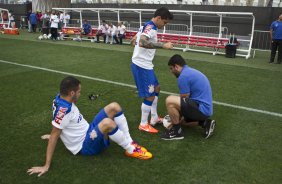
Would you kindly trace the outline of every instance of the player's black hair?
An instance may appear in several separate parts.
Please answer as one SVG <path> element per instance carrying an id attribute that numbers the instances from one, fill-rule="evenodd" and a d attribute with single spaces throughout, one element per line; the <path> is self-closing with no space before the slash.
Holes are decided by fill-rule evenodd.
<path id="1" fill-rule="evenodd" d="M 173 55 L 170 59 L 168 63 L 168 66 L 175 66 L 176 64 L 183 67 L 185 64 L 186 66 L 186 63 L 182 56 L 178 54 L 174 54 L 176 55 Z"/>
<path id="2" fill-rule="evenodd" d="M 73 91 L 77 91 L 79 87 L 80 81 L 74 77 L 70 76 L 69 76 L 65 78 L 61 81 L 60 86 L 60 93 L 62 96 L 66 96 L 70 93 L 69 92 Z"/>
<path id="3" fill-rule="evenodd" d="M 160 16 L 162 20 L 163 19 L 173 20 L 171 19 L 173 19 L 173 15 L 166 7 L 162 7 L 158 9 L 157 9 L 154 14 L 154 17 Z"/>

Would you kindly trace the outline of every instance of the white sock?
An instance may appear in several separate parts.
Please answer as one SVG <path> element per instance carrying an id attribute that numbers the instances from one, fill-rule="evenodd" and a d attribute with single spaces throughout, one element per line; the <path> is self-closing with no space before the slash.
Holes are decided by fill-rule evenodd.
<path id="1" fill-rule="evenodd" d="M 131 154 L 135 148 L 132 144 L 131 146 L 131 141 L 127 139 L 126 138 L 123 132 L 117 128 L 118 129 L 113 131 L 116 131 L 112 134 L 109 134 L 109 138 L 113 141 L 115 142 L 122 147 L 129 153 Z"/>
<path id="2" fill-rule="evenodd" d="M 157 106 L 158 100 L 158 96 L 155 96 L 154 100 L 151 107 L 151 121 L 152 119 L 155 123 L 158 119 Z"/>
<path id="3" fill-rule="evenodd" d="M 151 109 L 151 106 L 144 104 L 144 101 L 141 106 L 141 113 L 142 111 L 141 118 L 141 125 L 143 125 L 143 126 L 148 124 L 148 117 L 150 113 Z"/>
<path id="4" fill-rule="evenodd" d="M 130 140 L 130 142 L 134 142 L 133 141 L 131 137 L 129 132 L 128 123 L 126 118 L 123 113 L 122 114 L 116 117 L 114 117 L 114 121 L 115 121 L 119 128 L 124 134 L 126 137 L 126 138 Z"/>

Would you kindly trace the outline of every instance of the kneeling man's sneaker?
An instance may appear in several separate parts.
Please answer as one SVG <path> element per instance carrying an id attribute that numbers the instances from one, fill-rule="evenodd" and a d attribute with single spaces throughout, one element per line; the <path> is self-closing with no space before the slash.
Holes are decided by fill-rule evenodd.
<path id="1" fill-rule="evenodd" d="M 214 120 L 208 119 L 205 121 L 204 128 L 204 135 L 203 135 L 205 139 L 206 139 L 212 136 L 216 125 L 216 121 Z"/>
<path id="2" fill-rule="evenodd" d="M 168 130 L 161 135 L 161 139 L 166 140 L 179 140 L 184 138 L 183 132 L 181 127 L 177 128 L 176 127 L 172 127 L 172 128 Z"/>

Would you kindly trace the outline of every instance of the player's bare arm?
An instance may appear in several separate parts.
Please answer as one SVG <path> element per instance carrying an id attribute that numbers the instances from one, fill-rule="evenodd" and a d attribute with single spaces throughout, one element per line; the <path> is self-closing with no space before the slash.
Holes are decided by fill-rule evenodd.
<path id="1" fill-rule="evenodd" d="M 137 37 L 137 33 L 130 41 L 130 45 L 133 46 L 135 46 L 136 41 Z"/>
<path id="2" fill-rule="evenodd" d="M 144 48 L 151 49 L 162 48 L 169 49 L 173 48 L 173 44 L 171 42 L 163 43 L 159 42 L 155 43 L 151 42 L 147 36 L 143 35 L 140 36 L 139 46 Z"/>
<path id="3" fill-rule="evenodd" d="M 52 157 L 57 143 L 57 141 L 61 133 L 61 130 L 55 127 L 52 128 L 51 134 L 49 138 L 46 154 L 46 158 L 45 165 L 43 166 L 38 167 L 33 167 L 29 169 L 28 168 L 27 174 L 28 172 L 30 176 L 31 175 L 35 173 L 38 173 L 38 177 L 39 177 L 48 171 L 51 164 Z"/>

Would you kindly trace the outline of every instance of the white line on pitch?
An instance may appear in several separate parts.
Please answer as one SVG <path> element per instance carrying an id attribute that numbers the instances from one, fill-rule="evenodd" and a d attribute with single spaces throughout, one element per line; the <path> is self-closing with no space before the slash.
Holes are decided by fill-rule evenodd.
<path id="1" fill-rule="evenodd" d="M 103 82 L 117 85 L 122 86 L 124 86 L 132 88 L 137 88 L 135 87 L 137 86 L 128 84 L 112 81 L 103 79 L 77 74 L 66 72 L 56 70 L 40 67 L 29 65 L 17 63 L 1 60 L 0 61 L 2 63 L 10 64 L 14 65 L 31 68 L 45 71 L 62 74 L 69 75 L 70 75 L 87 79 Z M 234 105 L 222 102 L 214 101 L 213 102 L 213 103 L 219 105 L 233 108 L 238 109 L 264 114 L 265 114 L 278 117 L 282 117 L 282 114 L 268 111 L 251 108 L 242 106 Z M 174 94 L 176 93 L 173 93 L 165 91 L 161 91 L 161 93 L 167 94 L 169 95 Z"/>

